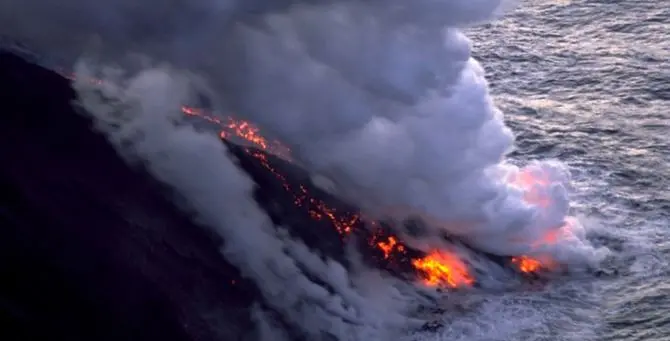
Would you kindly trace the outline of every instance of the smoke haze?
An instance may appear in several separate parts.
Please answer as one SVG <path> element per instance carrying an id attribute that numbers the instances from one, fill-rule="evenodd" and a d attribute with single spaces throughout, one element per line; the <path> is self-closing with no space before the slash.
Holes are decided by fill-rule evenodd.
<path id="1" fill-rule="evenodd" d="M 502 113 L 493 105 L 481 65 L 471 57 L 470 44 L 460 28 L 493 18 L 511 5 L 503 0 L 334 1 L 236 1 L 228 0 L 172 1 L 168 6 L 152 2 L 118 1 L 102 3 L 74 0 L 36 5 L 16 0 L 1 0 L 0 22 L 4 31 L 70 61 L 83 54 L 96 55 L 99 59 L 129 66 L 127 55 L 135 53 L 190 71 L 202 77 L 215 106 L 223 112 L 231 110 L 260 126 L 264 132 L 281 140 L 294 150 L 296 158 L 312 173 L 332 180 L 339 194 L 374 214 L 420 214 L 436 229 L 458 235 L 479 248 L 502 256 L 544 252 L 566 262 L 595 252 L 582 238 L 583 230 L 577 221 L 567 224 L 569 173 L 559 162 L 538 162 L 523 170 L 505 163 L 504 156 L 512 147 L 514 136 L 504 124 Z M 513 180 L 532 174 L 547 181 L 520 186 Z M 562 242 L 536 246 L 546 235 L 560 233 Z M 528 203 L 529 191 L 538 200 L 549 204 Z"/>

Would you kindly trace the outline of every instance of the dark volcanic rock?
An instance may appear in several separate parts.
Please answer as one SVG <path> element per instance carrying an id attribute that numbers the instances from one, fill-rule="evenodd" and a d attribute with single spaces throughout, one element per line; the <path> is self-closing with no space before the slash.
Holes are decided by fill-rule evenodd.
<path id="1" fill-rule="evenodd" d="M 26 62 L 12 54 L 0 52 L 0 86 L 3 90 L 0 130 L 0 272 L 1 340 L 236 340 L 251 327 L 247 310 L 255 296 L 254 287 L 239 280 L 238 271 L 225 261 L 218 251 L 220 241 L 207 234 L 165 199 L 160 186 L 145 173 L 128 168 L 102 136 L 91 131 L 89 120 L 74 113 L 70 103 L 75 95 L 67 80 L 54 73 Z"/>

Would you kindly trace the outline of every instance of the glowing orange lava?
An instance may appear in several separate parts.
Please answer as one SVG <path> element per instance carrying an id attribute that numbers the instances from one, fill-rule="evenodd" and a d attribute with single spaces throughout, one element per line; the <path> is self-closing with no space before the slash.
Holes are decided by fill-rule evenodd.
<path id="1" fill-rule="evenodd" d="M 376 243 L 377 246 L 383 251 L 384 255 L 384 259 L 389 259 L 390 256 L 394 249 L 400 251 L 398 252 L 403 252 L 404 250 L 404 245 L 398 243 L 397 239 L 393 236 L 389 236 L 387 241 L 381 241 Z"/>
<path id="2" fill-rule="evenodd" d="M 196 116 L 215 124 L 219 125 L 222 129 L 219 134 L 222 139 L 230 139 L 234 137 L 241 139 L 264 151 L 277 155 L 285 159 L 290 160 L 290 149 L 282 144 L 278 141 L 269 141 L 260 134 L 259 128 L 247 121 L 243 120 L 237 120 L 231 117 L 222 120 L 212 115 L 206 113 L 204 110 L 186 106 L 182 106 L 180 111 L 189 116 Z"/>
<path id="3" fill-rule="evenodd" d="M 243 140 L 264 152 L 248 148 L 244 149 L 247 153 L 259 161 L 261 165 L 269 171 L 279 180 L 286 191 L 292 193 L 296 190 L 298 194 L 294 194 L 294 203 L 301 207 L 306 207 L 311 218 L 315 220 L 328 219 L 343 238 L 350 235 L 355 225 L 362 223 L 360 215 L 356 213 L 344 212 L 339 212 L 336 208 L 330 207 L 324 202 L 311 196 L 303 185 L 296 189 L 290 186 L 285 176 L 272 167 L 265 152 L 276 155 L 291 162 L 291 150 L 278 141 L 269 141 L 261 135 L 259 128 L 249 122 L 229 117 L 221 119 L 200 109 L 182 105 L 181 110 L 187 116 L 197 117 L 217 125 L 221 128 L 220 137 L 229 140 L 235 138 Z M 422 257 L 411 259 L 411 264 L 423 280 L 424 285 L 435 287 L 447 287 L 456 288 L 472 286 L 475 281 L 467 266 L 456 254 L 442 250 L 435 250 Z M 379 249 L 385 260 L 392 260 L 392 254 L 406 255 L 407 248 L 397 237 L 392 235 L 384 238 L 378 235 L 374 235 L 368 240 L 369 244 Z M 513 259 L 513 263 L 517 264 L 522 271 L 527 272 L 536 271 L 546 265 L 539 261 L 526 256 L 521 256 Z M 516 180 L 517 184 L 522 187 L 531 189 L 533 184 L 546 180 L 534 178 L 529 174 L 521 174 Z M 539 205 L 544 204 L 540 195 L 529 189 L 525 199 Z M 66 77 L 72 80 L 76 79 L 75 74 L 65 74 Z M 100 80 L 93 79 L 89 81 L 94 84 L 102 84 Z"/>
<path id="4" fill-rule="evenodd" d="M 471 286 L 474 280 L 465 264 L 456 255 L 442 251 L 435 251 L 424 257 L 412 260 L 412 264 L 422 277 L 425 285 L 457 288 Z M 294 204 L 301 207 L 308 207 L 309 216 L 315 220 L 328 219 L 342 237 L 347 237 L 352 231 L 354 226 L 362 221 L 360 215 L 346 212 L 339 212 L 336 208 L 330 207 L 324 202 L 311 196 L 305 186 L 299 185 L 298 194 L 294 195 Z M 227 139 L 233 136 L 244 139 L 260 149 L 267 151 L 273 146 L 283 146 L 277 142 L 271 144 L 260 135 L 259 129 L 245 121 L 237 121 L 230 119 L 227 124 L 223 124 L 219 119 L 204 114 L 201 110 L 183 106 L 182 111 L 188 115 L 201 117 L 206 120 L 217 124 L 223 128 L 220 134 L 221 138 Z M 370 243 L 380 249 L 383 254 L 384 259 L 390 259 L 392 252 L 404 253 L 406 247 L 394 236 L 390 236 L 384 241 L 377 241 L 377 236 L 373 236 Z M 248 149 L 245 151 L 255 158 L 281 182 L 284 189 L 288 192 L 293 190 L 287 182 L 285 177 L 271 166 L 266 154 Z M 290 150 L 284 148 L 275 148 L 274 153 L 290 161 Z M 281 153 L 275 151 L 281 149 Z"/>
<path id="5" fill-rule="evenodd" d="M 535 259 L 530 258 L 526 256 L 522 256 L 518 257 L 513 257 L 512 262 L 517 265 L 520 271 L 528 273 L 535 272 L 539 270 L 543 267 L 543 264 L 539 261 Z"/>
<path id="6" fill-rule="evenodd" d="M 424 283 L 429 286 L 440 286 L 446 284 L 447 286 L 455 288 L 460 287 L 468 287 L 474 285 L 474 280 L 470 273 L 468 268 L 464 262 L 454 254 L 444 251 L 433 251 L 423 258 L 411 261 L 415 267 L 423 272 Z"/>

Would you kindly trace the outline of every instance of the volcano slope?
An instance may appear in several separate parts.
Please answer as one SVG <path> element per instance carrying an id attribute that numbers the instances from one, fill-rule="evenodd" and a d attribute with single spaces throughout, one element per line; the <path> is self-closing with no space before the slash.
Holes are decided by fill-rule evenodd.
<path id="1" fill-rule="evenodd" d="M 250 326 L 247 309 L 255 298 L 254 287 L 239 279 L 238 271 L 226 262 L 218 251 L 219 240 L 194 224 L 165 199 L 163 188 L 144 172 L 128 168 L 102 136 L 91 131 L 88 119 L 74 112 L 70 102 L 76 97 L 67 79 L 9 53 L 0 53 L 0 84 L 4 90 L 0 131 L 0 225 L 2 229 L 0 240 L 0 267 L 4 280 L 0 281 L 0 313 L 5 327 L 1 328 L 4 340 L 66 339 L 71 340 L 193 340 L 238 339 Z M 213 314 L 224 309 L 226 314 Z"/>
<path id="2" fill-rule="evenodd" d="M 261 300 L 256 287 L 241 277 L 239 273 L 218 251 L 222 241 L 181 211 L 168 199 L 169 191 L 141 169 L 129 168 L 103 136 L 93 131 L 88 116 L 78 114 L 72 104 L 76 97 L 68 79 L 9 52 L 0 52 L 0 84 L 3 89 L 0 135 L 0 258 L 0 267 L 4 280 L 0 281 L 0 316 L 3 320 L 2 339 L 137 340 L 238 340 L 255 328 L 250 318 L 251 306 Z M 391 237 L 388 226 L 380 223 L 374 230 L 366 227 L 355 209 L 312 185 L 308 175 L 297 166 L 259 150 L 224 141 L 244 169 L 257 184 L 256 199 L 276 224 L 289 228 L 289 232 L 326 256 L 347 264 L 346 249 L 353 244 L 371 266 L 379 267 L 396 276 L 414 280 L 422 275 L 410 263 L 425 254 L 407 247 L 379 247 Z M 510 260 L 482 254 L 488 261 L 506 265 Z"/>

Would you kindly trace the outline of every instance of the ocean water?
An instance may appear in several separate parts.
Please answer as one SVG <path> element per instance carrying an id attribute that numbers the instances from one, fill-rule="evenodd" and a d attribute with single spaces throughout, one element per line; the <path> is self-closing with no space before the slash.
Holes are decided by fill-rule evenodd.
<path id="1" fill-rule="evenodd" d="M 497 103 L 505 113 L 507 122 L 517 135 L 517 148 L 511 156 L 515 161 L 522 162 L 534 159 L 557 158 L 571 166 L 574 179 L 574 211 L 588 228 L 591 241 L 610 248 L 611 255 L 604 266 L 609 274 L 604 276 L 573 276 L 556 281 L 543 288 L 498 294 L 481 294 L 480 298 L 464 299 L 469 309 L 465 316 L 449 317 L 450 326 L 440 333 L 440 339 L 448 340 L 666 340 L 670 332 L 670 171 L 670 1 L 632 0 L 622 1 L 570 0 L 525 0 L 513 11 L 497 21 L 468 30 L 475 56 L 484 66 Z"/>

